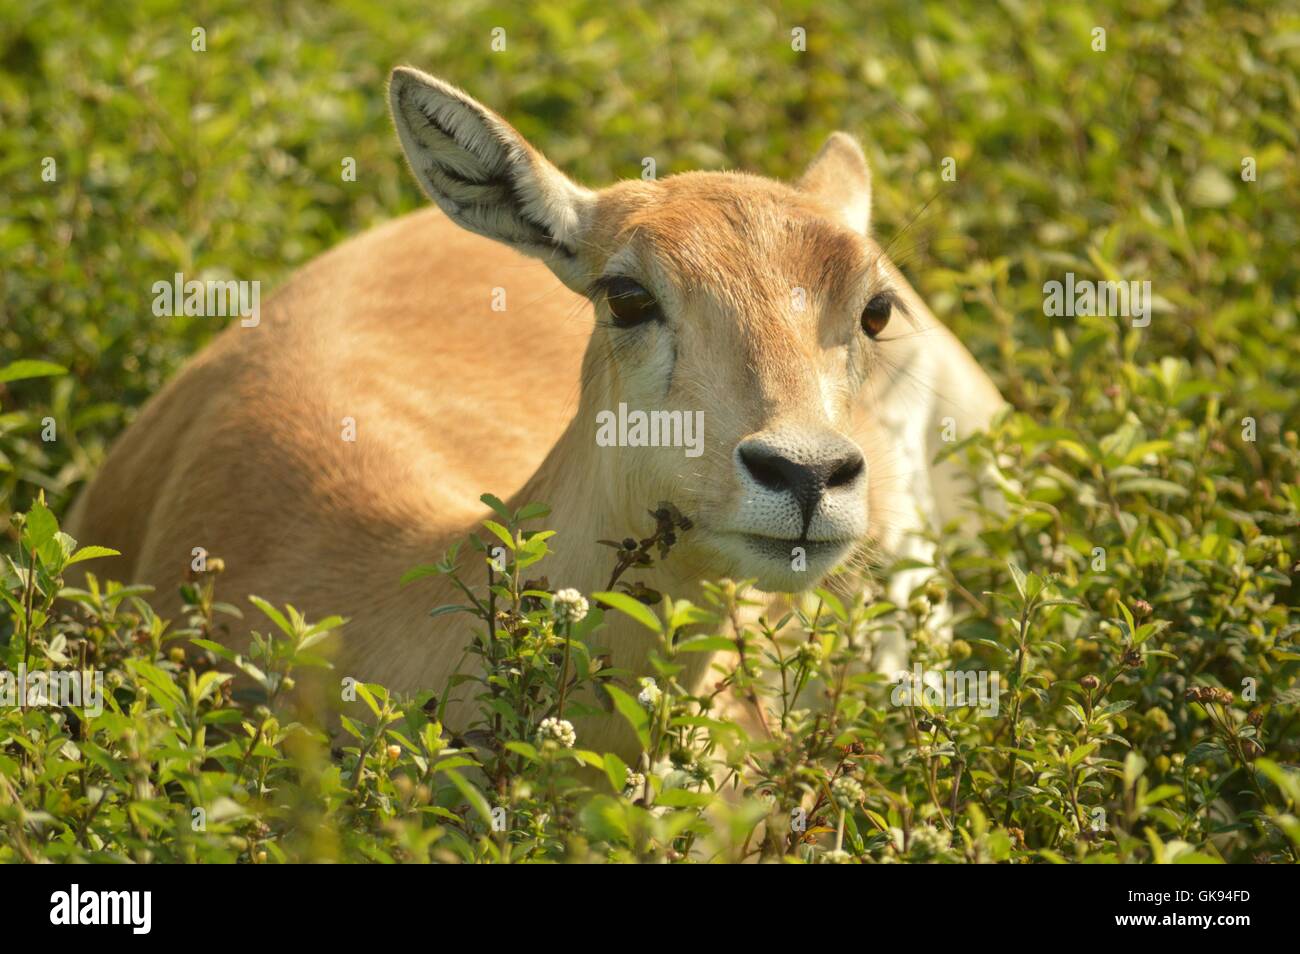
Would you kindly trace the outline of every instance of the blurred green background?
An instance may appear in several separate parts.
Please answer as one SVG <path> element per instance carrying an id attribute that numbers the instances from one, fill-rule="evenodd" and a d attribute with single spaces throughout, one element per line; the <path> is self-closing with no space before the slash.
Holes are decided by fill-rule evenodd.
<path id="1" fill-rule="evenodd" d="M 19 358 L 58 362 L 68 374 L 0 384 L 0 517 L 23 507 L 39 487 L 63 507 L 143 401 L 220 327 L 218 319 L 153 317 L 151 285 L 181 270 L 187 277 L 261 279 L 266 292 L 319 251 L 421 203 L 386 116 L 385 80 L 391 66 L 408 62 L 453 81 L 498 110 L 572 176 L 593 185 L 640 174 L 642 157 L 655 157 L 660 176 L 702 167 L 795 175 L 833 129 L 847 129 L 863 140 L 874 169 L 877 229 L 937 314 L 957 330 L 1021 411 L 1087 430 L 1094 415 L 1124 416 L 1109 387 L 1177 366 L 1201 397 L 1217 394 L 1216 413 L 1257 416 L 1264 449 L 1299 418 L 1296 302 L 1300 16 L 1294 3 L 1117 2 L 812 2 L 741 6 L 686 0 L 650 12 L 633 3 L 571 0 L 523 6 L 472 2 L 144 2 L 96 4 L 0 1 L 0 367 Z M 1044 318 L 1041 285 L 1072 270 L 1081 278 L 1151 280 L 1158 310 L 1145 333 Z M 1240 481 L 1289 479 L 1268 451 L 1248 448 L 1240 459 Z M 40 421 L 54 416 L 60 439 L 41 441 Z M 956 182 L 940 179 L 943 157 L 956 159 Z M 57 181 L 42 181 L 42 158 L 56 160 Z M 792 50 L 793 28 L 806 29 L 807 52 Z M 193 28 L 206 30 L 206 52 L 191 50 Z M 342 180 L 344 158 L 356 159 L 356 182 Z M 490 48 L 496 27 L 505 28 L 506 51 Z M 1241 180 L 1243 158 L 1254 159 L 1255 181 Z M 1094 27 L 1105 28 L 1105 52 L 1094 51 Z"/>

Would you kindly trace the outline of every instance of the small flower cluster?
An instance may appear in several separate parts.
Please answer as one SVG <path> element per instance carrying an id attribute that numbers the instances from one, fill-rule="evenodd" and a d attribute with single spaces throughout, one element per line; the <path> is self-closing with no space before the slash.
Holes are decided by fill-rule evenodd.
<path id="1" fill-rule="evenodd" d="M 909 848 L 912 854 L 919 859 L 929 858 L 947 850 L 951 843 L 951 836 L 946 832 L 931 826 L 923 825 L 912 829 Z"/>
<path id="2" fill-rule="evenodd" d="M 654 710 L 664 694 L 653 678 L 645 677 L 640 680 L 641 690 L 637 697 L 638 702 L 648 710 Z"/>
<path id="3" fill-rule="evenodd" d="M 1233 704 L 1234 700 L 1233 694 L 1224 689 L 1205 686 L 1198 686 L 1187 689 L 1185 697 L 1188 702 L 1196 702 L 1204 704 L 1215 703 L 1226 706 Z"/>
<path id="4" fill-rule="evenodd" d="M 576 742 L 576 733 L 571 722 L 553 717 L 549 717 L 541 721 L 538 727 L 538 737 L 543 742 L 552 741 L 565 748 L 572 748 Z"/>
<path id="5" fill-rule="evenodd" d="M 832 798 L 838 807 L 849 811 L 860 804 L 864 796 L 864 791 L 861 784 L 854 778 L 847 776 L 842 776 L 834 780 L 831 785 Z"/>
<path id="6" fill-rule="evenodd" d="M 820 666 L 824 655 L 821 643 L 816 641 L 807 641 L 800 644 L 796 652 L 796 658 L 799 663 L 811 669 L 815 669 Z"/>
<path id="7" fill-rule="evenodd" d="M 587 616 L 589 609 L 588 601 L 574 588 L 558 590 L 553 597 L 552 607 L 557 622 L 571 624 L 579 622 Z"/>

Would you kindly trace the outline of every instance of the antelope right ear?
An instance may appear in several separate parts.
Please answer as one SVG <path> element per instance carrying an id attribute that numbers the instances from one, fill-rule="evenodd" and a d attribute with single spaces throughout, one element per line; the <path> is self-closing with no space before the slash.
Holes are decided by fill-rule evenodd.
<path id="1" fill-rule="evenodd" d="M 588 277 L 578 263 L 578 236 L 585 230 L 596 198 L 592 192 L 570 181 L 503 119 L 457 88 L 411 67 L 399 67 L 392 72 L 389 89 L 393 119 L 406 157 L 425 193 L 452 219 L 466 229 L 507 244 L 527 254 L 543 259 L 564 283 L 579 291 Z"/>
<path id="2" fill-rule="evenodd" d="M 834 132 L 827 140 L 809 165 L 796 185 L 800 190 L 817 196 L 839 211 L 841 216 L 850 227 L 864 235 L 868 235 L 870 231 L 872 193 L 870 169 L 862 149 L 855 138 L 845 132 Z"/>

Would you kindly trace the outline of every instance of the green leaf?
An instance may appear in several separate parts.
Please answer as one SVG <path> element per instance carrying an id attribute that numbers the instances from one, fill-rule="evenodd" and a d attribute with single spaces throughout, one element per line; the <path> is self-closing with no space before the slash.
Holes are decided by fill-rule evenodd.
<path id="1" fill-rule="evenodd" d="M 491 520 L 485 520 L 482 525 L 500 539 L 509 549 L 514 550 L 516 547 L 515 541 L 507 529 L 501 525 Z"/>
<path id="2" fill-rule="evenodd" d="M 305 632 L 305 637 L 319 637 L 346 624 L 347 620 L 340 616 L 334 615 L 324 618 L 310 625 Z M 310 640 L 304 639 L 299 648 L 305 648 L 311 643 L 315 643 L 315 639 Z"/>
<path id="3" fill-rule="evenodd" d="M 819 587 L 814 590 L 816 596 L 828 607 L 836 619 L 842 622 L 847 621 L 847 614 L 842 602 L 832 593 L 823 587 Z"/>
<path id="4" fill-rule="evenodd" d="M 1140 803 L 1144 806 L 1152 805 L 1171 797 L 1182 794 L 1182 789 L 1178 786 L 1170 784 L 1164 784 L 1158 786 L 1147 793 L 1142 798 Z"/>
<path id="5" fill-rule="evenodd" d="M 1019 566 L 1008 560 L 1007 565 L 1014 583 L 1022 601 L 1027 599 L 1026 576 Z"/>
<path id="6" fill-rule="evenodd" d="M 1185 764 L 1190 767 L 1226 754 L 1224 746 L 1216 741 L 1203 741 L 1194 746 L 1186 755 Z"/>
<path id="7" fill-rule="evenodd" d="M 437 607 L 429 612 L 429 616 L 434 618 L 458 612 L 467 612 L 476 615 L 478 611 L 476 607 L 465 605 L 448 604 Z"/>
<path id="8" fill-rule="evenodd" d="M 514 523 L 521 523 L 529 520 L 542 518 L 548 516 L 551 512 L 551 508 L 545 504 L 537 503 L 527 505 L 519 510 L 515 515 Z"/>
<path id="9" fill-rule="evenodd" d="M 452 782 L 466 800 L 479 815 L 483 822 L 490 828 L 493 824 L 492 809 L 486 798 L 480 790 L 466 779 L 455 768 L 448 768 L 443 772 Z"/>
<path id="10" fill-rule="evenodd" d="M 148 686 L 150 696 L 169 717 L 173 717 L 177 708 L 184 701 L 181 692 L 168 674 L 152 664 L 141 659 L 127 659 L 126 666 Z"/>
<path id="11" fill-rule="evenodd" d="M 618 844 L 626 844 L 631 840 L 626 814 L 621 803 L 616 799 L 603 795 L 596 795 L 584 806 L 580 813 L 580 820 L 585 830 L 593 839 Z"/>
<path id="12" fill-rule="evenodd" d="M 522 756 L 531 762 L 536 762 L 539 758 L 536 748 L 532 745 L 526 742 L 520 741 L 511 741 L 504 744 L 506 749 Z"/>
<path id="13" fill-rule="evenodd" d="M 606 766 L 602 757 L 599 753 L 590 750 L 580 749 L 572 749 L 560 753 L 565 757 L 571 758 L 588 766 L 603 771 Z"/>
<path id="14" fill-rule="evenodd" d="M 1123 494 L 1129 493 L 1176 497 L 1181 499 L 1188 495 L 1188 491 L 1182 486 L 1173 482 L 1156 478 L 1144 477 L 1120 481 L 1116 486 L 1116 494 Z"/>
<path id="15" fill-rule="evenodd" d="M 488 506 L 504 521 L 508 523 L 512 520 L 510 511 L 500 499 L 489 493 L 485 493 L 480 496 L 481 502 Z"/>
<path id="16" fill-rule="evenodd" d="M 378 701 L 368 685 L 363 683 L 357 682 L 353 689 L 377 718 L 381 715 L 381 708 Z"/>
<path id="17" fill-rule="evenodd" d="M 1123 776 L 1126 789 L 1133 787 L 1142 776 L 1147 766 L 1147 760 L 1137 752 L 1130 751 L 1125 758 L 1123 768 Z"/>
<path id="18" fill-rule="evenodd" d="M 273 621 L 278 628 L 287 636 L 294 636 L 294 630 L 283 614 L 267 601 L 255 595 L 250 595 L 249 600 L 269 618 Z"/>
<path id="19" fill-rule="evenodd" d="M 41 499 L 31 505 L 26 517 L 22 535 L 22 543 L 24 551 L 40 550 L 53 540 L 59 529 L 57 519 Z"/>
<path id="20" fill-rule="evenodd" d="M 1270 759 L 1261 757 L 1256 760 L 1255 765 L 1256 770 L 1275 785 L 1287 800 L 1294 805 L 1300 802 L 1300 774 L 1295 770 L 1289 770 Z"/>
<path id="21" fill-rule="evenodd" d="M 1127 465 L 1136 464 L 1149 454 L 1160 455 L 1173 448 L 1173 442 L 1166 440 L 1156 440 L 1139 443 L 1135 446 L 1125 455 L 1123 463 Z"/>
<path id="22" fill-rule="evenodd" d="M 99 558 L 122 555 L 117 550 L 101 546 L 87 546 L 76 550 L 67 562 L 66 566 L 70 566 L 83 561 Z"/>
<path id="23" fill-rule="evenodd" d="M 199 646 L 212 652 L 220 658 L 233 662 L 236 658 L 235 652 L 227 647 L 221 644 L 211 640 L 199 638 L 193 638 L 189 641 L 195 645 Z"/>
<path id="24" fill-rule="evenodd" d="M 1119 610 L 1127 625 L 1130 636 L 1134 635 L 1136 630 L 1134 618 L 1131 611 L 1123 602 L 1118 604 Z"/>
<path id="25" fill-rule="evenodd" d="M 648 748 L 650 743 L 649 728 L 649 713 L 638 701 L 625 691 L 616 686 L 606 683 L 604 688 L 613 700 L 616 708 L 633 728 L 641 745 L 643 750 Z"/>
<path id="26" fill-rule="evenodd" d="M 713 612 L 702 607 L 695 606 L 685 599 L 674 602 L 669 619 L 669 629 L 676 631 L 686 626 L 701 625 L 713 626 L 718 622 L 718 615 Z"/>
<path id="27" fill-rule="evenodd" d="M 1099 742 L 1093 741 L 1074 749 L 1070 754 L 1067 760 L 1067 766 L 1072 768 L 1098 748 Z"/>
<path id="28" fill-rule="evenodd" d="M 399 580 L 399 585 L 404 586 L 418 579 L 433 575 L 442 575 L 442 570 L 439 566 L 426 564 L 414 567 L 406 571 Z"/>
<path id="29" fill-rule="evenodd" d="M 658 617 L 646 606 L 627 594 L 615 592 L 597 592 L 592 594 L 593 598 L 612 608 L 620 611 L 636 620 L 654 632 L 659 633 L 663 632 L 662 624 Z"/>
<path id="30" fill-rule="evenodd" d="M 737 645 L 734 640 L 725 637 L 715 636 L 697 636 L 685 640 L 679 643 L 674 647 L 676 652 L 723 652 L 735 650 Z"/>
<path id="31" fill-rule="evenodd" d="M 614 791 L 621 793 L 626 785 L 628 771 L 628 767 L 619 756 L 613 753 L 605 753 L 604 758 L 604 769 Z"/>
<path id="32" fill-rule="evenodd" d="M 24 359 L 9 364 L 0 369 L 0 384 L 8 383 L 20 380 L 35 378 L 61 375 L 67 373 L 67 369 L 55 363 L 41 360 Z"/>
<path id="33" fill-rule="evenodd" d="M 1109 703 L 1094 710 L 1094 718 L 1104 718 L 1124 711 L 1136 704 L 1131 700 L 1123 700 Z"/>

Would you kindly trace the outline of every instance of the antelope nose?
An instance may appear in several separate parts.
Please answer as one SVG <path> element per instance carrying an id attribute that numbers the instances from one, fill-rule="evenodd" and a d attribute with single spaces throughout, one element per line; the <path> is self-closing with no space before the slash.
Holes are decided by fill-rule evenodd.
<path id="1" fill-rule="evenodd" d="M 833 450 L 798 459 L 761 442 L 750 440 L 742 443 L 737 450 L 743 469 L 760 485 L 777 492 L 789 492 L 804 506 L 815 504 L 826 491 L 849 486 L 856 482 L 864 470 L 863 456 L 856 446 L 845 441 Z"/>

